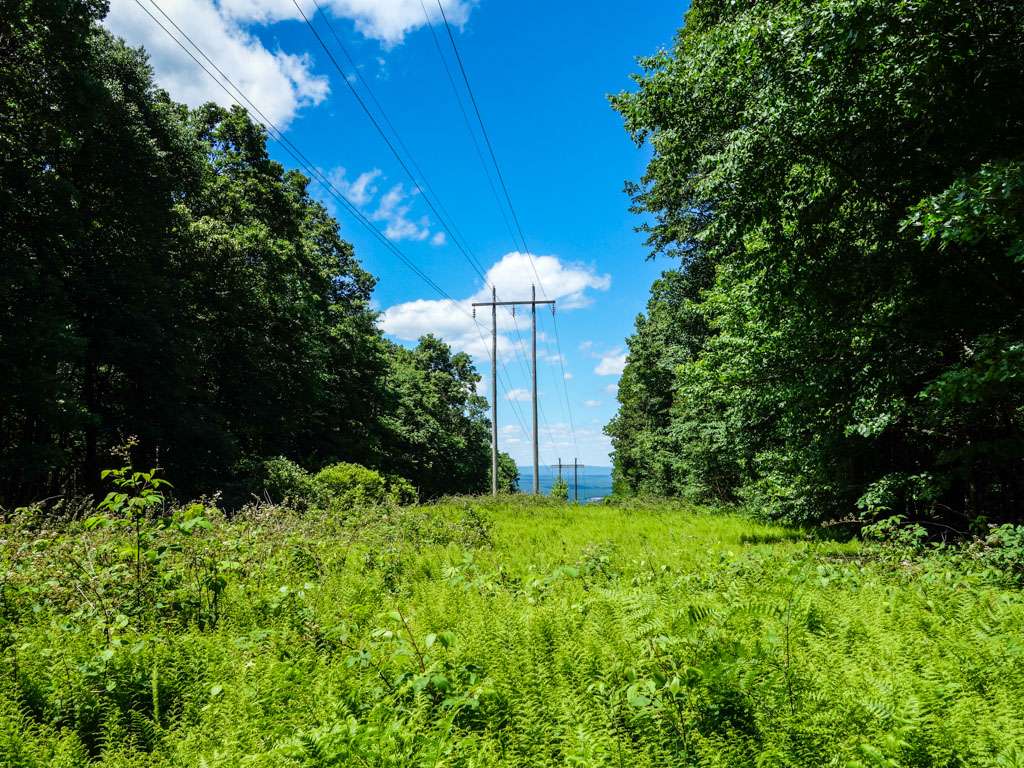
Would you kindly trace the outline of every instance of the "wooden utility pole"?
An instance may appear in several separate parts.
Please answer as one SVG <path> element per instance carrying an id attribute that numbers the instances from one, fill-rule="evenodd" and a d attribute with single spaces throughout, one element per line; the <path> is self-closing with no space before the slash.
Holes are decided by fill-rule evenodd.
<path id="1" fill-rule="evenodd" d="M 577 459 L 574 457 L 573 467 L 574 487 L 574 500 L 578 505 L 579 499 L 579 493 L 578 470 L 584 466 L 578 463 Z"/>
<path id="2" fill-rule="evenodd" d="M 496 320 L 497 307 L 496 302 L 496 288 L 492 285 L 492 374 L 491 378 L 492 410 L 492 440 L 491 444 L 492 460 L 492 495 L 497 497 L 498 491 L 498 441 L 497 408 L 497 343 Z"/>
<path id="3" fill-rule="evenodd" d="M 497 440 L 497 364 L 496 319 L 498 306 L 531 305 L 532 314 L 532 402 L 533 424 L 533 495 L 540 495 L 539 476 L 538 400 L 536 346 L 537 335 L 536 320 L 536 305 L 544 304 L 555 305 L 555 300 L 536 300 L 536 286 L 532 286 L 531 300 L 509 301 L 497 301 L 496 288 L 492 287 L 492 302 L 474 302 L 472 307 L 487 306 L 492 308 L 492 471 L 495 478 L 492 482 L 492 492 L 496 494 Z"/>
<path id="4" fill-rule="evenodd" d="M 537 337 L 536 296 L 535 286 L 531 286 L 532 370 L 532 419 L 533 441 L 533 494 L 538 496 L 540 492 L 539 479 L 539 452 L 538 429 L 538 399 L 537 376 Z"/>

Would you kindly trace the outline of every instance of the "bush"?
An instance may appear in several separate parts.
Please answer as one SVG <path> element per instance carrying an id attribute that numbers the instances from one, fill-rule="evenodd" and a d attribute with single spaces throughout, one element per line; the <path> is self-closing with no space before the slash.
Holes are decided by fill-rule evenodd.
<path id="1" fill-rule="evenodd" d="M 409 505 L 417 503 L 419 499 L 417 491 L 410 481 L 398 475 L 388 475 L 386 478 L 388 489 L 388 498 L 392 503 L 400 505 Z"/>
<path id="2" fill-rule="evenodd" d="M 992 527 L 989 533 L 982 542 L 982 561 L 1011 581 L 1018 584 L 1024 583 L 1024 526 L 1006 524 Z"/>
<path id="3" fill-rule="evenodd" d="M 342 509 L 364 506 L 373 506 L 387 504 L 409 504 L 417 502 L 417 492 L 408 480 L 396 475 L 385 476 L 380 473 L 357 464 L 342 462 L 324 467 L 314 478 L 314 482 L 326 505 L 331 508 Z"/>
<path id="4" fill-rule="evenodd" d="M 263 462 L 263 487 L 266 495 L 272 502 L 281 503 L 303 511 L 321 501 L 318 485 L 313 476 L 298 464 L 284 457 L 277 457 Z"/>
<path id="5" fill-rule="evenodd" d="M 568 501 L 569 490 L 567 482 L 559 476 L 553 484 L 550 490 L 550 496 L 554 499 L 564 501 Z"/>

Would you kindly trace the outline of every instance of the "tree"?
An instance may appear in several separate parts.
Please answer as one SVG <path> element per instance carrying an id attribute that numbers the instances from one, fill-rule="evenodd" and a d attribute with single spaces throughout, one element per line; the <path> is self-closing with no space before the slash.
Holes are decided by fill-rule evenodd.
<path id="1" fill-rule="evenodd" d="M 499 452 L 498 457 L 498 489 L 499 493 L 515 494 L 519 492 L 519 482 L 520 478 L 518 466 L 513 458 L 508 454 L 503 452 Z"/>
<path id="2" fill-rule="evenodd" d="M 824 0 L 811 3 L 695 1 L 672 50 L 647 59 L 638 90 L 612 98 L 634 139 L 655 149 L 641 182 L 629 186 L 636 210 L 653 215 L 646 229 L 652 252 L 684 258 L 681 274 L 690 275 L 694 253 L 713 273 L 694 300 L 667 311 L 674 318 L 701 315 L 711 333 L 695 357 L 686 357 L 671 343 L 657 353 L 660 301 L 638 325 L 621 391 L 623 411 L 610 428 L 616 447 L 616 473 L 638 489 L 655 477 L 654 487 L 724 499 L 739 498 L 791 519 L 811 520 L 861 509 L 870 514 L 1017 517 L 1024 496 L 1024 396 L 1022 364 L 1024 273 L 1020 264 L 1021 161 L 1024 131 L 1024 9 L 1016 2 Z M 666 368 L 674 371 L 668 409 L 642 382 L 664 378 Z"/>
<path id="3" fill-rule="evenodd" d="M 453 354 L 447 344 L 432 335 L 425 335 L 412 350 L 393 346 L 388 388 L 392 396 L 382 420 L 387 430 L 384 464 L 387 469 L 409 479 L 424 497 L 430 498 L 451 493 L 480 493 L 487 490 L 490 461 L 490 425 L 486 417 L 487 401 L 475 392 L 480 378 L 466 353 Z"/>
<path id="4" fill-rule="evenodd" d="M 559 476 L 552 484 L 549 494 L 554 500 L 567 501 L 569 494 L 569 487 L 565 479 Z"/>
<path id="5" fill-rule="evenodd" d="M 0 123 L 0 232 L 8 257 L 0 294 L 0 506 L 67 491 L 96 491 L 101 466 L 112 466 L 115 450 L 130 439 L 136 464 L 162 467 L 182 496 L 225 489 L 229 503 L 248 499 L 265 458 L 283 457 L 313 469 L 346 461 L 412 478 L 426 496 L 483 490 L 488 475 L 487 424 L 471 360 L 429 336 L 411 351 L 384 340 L 370 303 L 376 280 L 362 268 L 335 221 L 309 193 L 309 179 L 271 160 L 265 131 L 240 108 L 226 110 L 212 104 L 189 110 L 155 87 L 145 52 L 129 48 L 98 25 L 106 4 L 92 0 L 33 0 L 0 15 L 0 97 L 5 117 Z"/>

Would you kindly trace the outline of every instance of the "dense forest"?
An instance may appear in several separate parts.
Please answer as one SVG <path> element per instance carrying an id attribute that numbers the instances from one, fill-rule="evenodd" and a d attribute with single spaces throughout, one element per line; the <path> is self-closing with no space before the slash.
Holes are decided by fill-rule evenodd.
<path id="1" fill-rule="evenodd" d="M 653 286 L 647 312 L 638 318 L 619 392 L 621 410 L 606 430 L 613 440 L 616 483 L 621 491 L 750 504 L 793 522 L 900 514 L 964 531 L 974 522 L 1020 519 L 1024 492 L 1024 5 L 1014 0 L 825 0 L 818 2 L 696 0 L 672 48 L 645 59 L 637 90 L 611 99 L 635 141 L 654 150 L 644 177 L 629 187 L 637 213 L 646 214 L 650 253 L 679 259 Z"/>
<path id="2" fill-rule="evenodd" d="M 337 223 L 311 195 L 307 178 L 276 163 L 268 156 L 266 132 L 240 109 L 186 108 L 155 87 L 144 51 L 131 49 L 97 25 L 107 8 L 100 0 L 38 0 L 6 6 L 0 14 L 0 228 L 5 273 L 0 292 L 0 505 L 9 506 L 65 491 L 96 492 L 101 469 L 120 464 L 113 454 L 130 442 L 135 466 L 161 466 L 182 497 L 223 488 L 229 498 L 244 499 L 258 487 L 264 461 L 283 456 L 313 470 L 340 459 L 403 476 L 426 498 L 454 492 L 478 492 L 489 486 L 489 423 L 472 361 L 430 336 L 411 350 L 383 339 L 370 303 L 376 280 L 361 267 Z"/>

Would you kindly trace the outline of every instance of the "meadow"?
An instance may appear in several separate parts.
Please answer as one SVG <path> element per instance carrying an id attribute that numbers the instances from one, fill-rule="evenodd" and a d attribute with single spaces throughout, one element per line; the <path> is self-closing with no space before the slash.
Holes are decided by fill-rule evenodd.
<path id="1" fill-rule="evenodd" d="M 495 501 L 469 497 L 421 507 L 368 509 L 340 515 L 254 504 L 229 522 L 209 502 L 186 505 L 160 521 L 121 526 L 101 517 L 59 525 L 23 514 L 0 528 L 0 766 L 239 766 L 890 766 L 1023 766 L 1024 753 L 1024 605 L 1018 590 L 991 571 L 948 556 L 910 557 L 894 549 L 833 540 L 730 513 L 665 502 L 628 502 L 578 507 L 511 496 Z"/>

